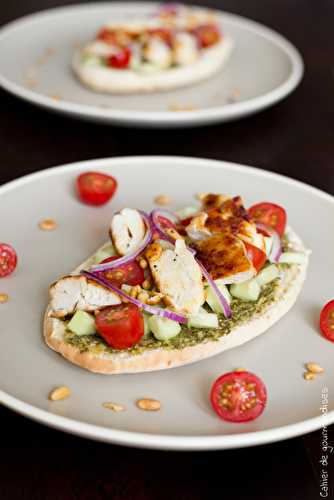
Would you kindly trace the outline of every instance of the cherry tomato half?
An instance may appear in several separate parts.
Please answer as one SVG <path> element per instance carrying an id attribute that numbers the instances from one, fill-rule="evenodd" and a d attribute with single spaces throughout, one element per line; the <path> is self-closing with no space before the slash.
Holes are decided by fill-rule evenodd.
<path id="1" fill-rule="evenodd" d="M 0 243 L 0 278 L 10 275 L 15 269 L 17 264 L 17 255 L 14 249 L 11 245 L 4 243 Z"/>
<path id="2" fill-rule="evenodd" d="M 286 224 L 287 218 L 286 212 L 283 207 L 272 203 L 267 202 L 263 202 L 252 206 L 248 211 L 249 214 L 254 221 L 262 223 L 271 227 L 282 237 L 284 233 Z"/>
<path id="3" fill-rule="evenodd" d="M 110 346 L 116 349 L 123 349 L 128 348 L 139 342 L 144 333 L 144 324 L 143 317 L 138 307 L 131 303 L 107 307 L 100 312 L 96 317 L 95 321 L 97 330 L 98 332 Z"/>
<path id="4" fill-rule="evenodd" d="M 133 286 L 142 284 L 145 278 L 143 269 L 139 265 L 136 261 L 132 261 L 117 268 L 108 270 L 103 272 L 103 276 L 113 284 L 119 288 L 124 284 Z M 105 263 L 113 261 L 119 258 L 118 256 L 113 256 L 102 261 L 102 263 Z"/>
<path id="5" fill-rule="evenodd" d="M 267 393 L 266 388 L 262 381 L 254 374 L 246 371 L 242 372 L 230 372 L 223 375 L 216 380 L 213 385 L 211 391 L 211 403 L 218 416 L 224 420 L 232 422 L 245 422 L 253 420 L 259 416 L 263 411 L 265 407 L 267 399 Z"/>
<path id="6" fill-rule="evenodd" d="M 107 58 L 107 65 L 114 68 L 119 69 L 124 69 L 128 67 L 131 59 L 132 54 L 131 50 L 127 47 L 125 47 L 121 49 L 115 54 L 114 54 Z"/>
<path id="7" fill-rule="evenodd" d="M 334 342 L 334 300 L 332 300 L 326 304 L 322 310 L 320 316 L 320 328 L 324 336 L 329 340 L 333 342 Z"/>
<path id="8" fill-rule="evenodd" d="M 257 247 L 253 245 L 246 242 L 244 243 L 246 248 L 248 258 L 250 259 L 257 272 L 259 272 L 262 268 L 264 265 L 267 259 L 266 253 L 261 250 Z"/>
<path id="9" fill-rule="evenodd" d="M 117 181 L 111 176 L 102 173 L 96 172 L 87 172 L 80 175 L 77 179 L 77 187 L 80 199 L 84 202 L 88 204 L 97 205 L 101 205 L 105 203 L 110 200 L 114 193 L 117 187 Z"/>
<path id="10" fill-rule="evenodd" d="M 217 43 L 221 38 L 221 34 L 219 29 L 216 25 L 212 24 L 205 24 L 207 25 L 202 25 L 198 27 L 193 31 L 198 41 L 199 46 L 202 48 L 206 48 L 211 46 Z"/>

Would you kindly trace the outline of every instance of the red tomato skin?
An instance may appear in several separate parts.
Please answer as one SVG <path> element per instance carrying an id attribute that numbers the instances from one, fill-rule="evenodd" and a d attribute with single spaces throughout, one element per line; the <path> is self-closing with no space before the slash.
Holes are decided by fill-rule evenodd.
<path id="1" fill-rule="evenodd" d="M 266 405 L 267 399 L 267 391 L 265 386 L 261 380 L 255 374 L 246 371 L 240 372 L 233 371 L 225 374 L 219 377 L 214 383 L 211 390 L 210 398 L 213 409 L 223 420 L 235 423 L 242 423 L 254 420 L 262 414 Z M 242 383 L 256 383 L 256 391 L 257 403 L 255 407 L 242 413 L 237 411 L 233 413 L 229 410 L 224 408 L 218 403 L 221 396 L 220 391 L 224 383 L 232 383 L 235 381 Z"/>
<path id="2" fill-rule="evenodd" d="M 108 44 L 112 45 L 117 44 L 117 40 L 114 31 L 104 28 L 102 29 L 101 29 L 97 35 L 97 39 L 100 40 L 101 40 Z"/>
<path id="3" fill-rule="evenodd" d="M 268 202 L 262 202 L 249 207 L 248 213 L 252 219 L 256 222 L 260 222 L 269 226 L 276 230 L 280 237 L 282 237 L 284 233 L 286 225 L 287 219 L 286 212 L 284 208 L 276 204 Z M 272 219 L 274 216 L 274 220 Z"/>
<path id="4" fill-rule="evenodd" d="M 0 243 L 0 278 L 6 277 L 13 273 L 17 265 L 17 255 L 14 249 L 11 245 L 4 243 Z"/>
<path id="5" fill-rule="evenodd" d="M 267 258 L 266 253 L 261 250 L 257 247 L 253 245 L 246 242 L 244 242 L 246 249 L 248 258 L 250 259 L 257 272 L 259 272 L 262 268 L 266 262 Z"/>
<path id="6" fill-rule="evenodd" d="M 159 223 L 160 223 L 163 228 L 169 228 L 176 229 L 176 227 L 174 223 L 170 220 L 167 218 L 163 216 L 159 215 L 158 218 Z"/>
<path id="7" fill-rule="evenodd" d="M 332 342 L 334 342 L 334 300 L 331 300 L 324 306 L 321 312 L 320 317 L 320 329 L 322 333 L 326 339 Z"/>
<path id="8" fill-rule="evenodd" d="M 109 175 L 98 172 L 85 172 L 78 176 L 77 181 L 77 190 L 81 201 L 87 204 L 98 206 L 105 204 L 112 198 L 117 188 L 117 183 L 116 179 Z"/>
<path id="9" fill-rule="evenodd" d="M 219 42 L 222 37 L 219 29 L 216 25 L 212 24 L 205 24 L 207 25 L 202 25 L 198 27 L 193 31 L 198 41 L 198 45 L 202 48 L 207 48 Z"/>
<path id="10" fill-rule="evenodd" d="M 111 306 L 104 309 L 97 315 L 95 320 L 97 332 L 101 335 L 108 345 L 115 349 L 124 349 L 129 348 L 138 343 L 144 334 L 144 322 L 143 317 L 138 307 L 130 303 L 128 304 L 122 304 L 115 306 Z"/>
<path id="11" fill-rule="evenodd" d="M 108 58 L 107 59 L 107 65 L 114 68 L 119 69 L 124 69 L 128 67 L 131 59 L 132 54 L 130 49 L 127 47 L 125 47 L 121 49 L 117 53 L 112 55 Z"/>
<path id="12" fill-rule="evenodd" d="M 112 269 L 102 272 L 104 278 L 108 280 L 113 284 L 119 288 L 124 284 L 134 286 L 142 284 L 145 279 L 144 271 L 140 266 L 136 260 L 135 260 L 127 264 L 124 264 L 116 269 Z M 119 258 L 119 256 L 114 256 L 103 260 L 101 263 L 111 262 Z M 117 277 L 117 272 L 119 274 Z M 120 275 L 123 274 L 123 276 Z"/>

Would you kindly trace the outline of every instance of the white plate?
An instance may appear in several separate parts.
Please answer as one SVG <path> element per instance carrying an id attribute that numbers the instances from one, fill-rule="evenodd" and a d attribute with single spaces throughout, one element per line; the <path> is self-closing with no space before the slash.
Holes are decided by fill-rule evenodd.
<path id="1" fill-rule="evenodd" d="M 334 421 L 334 387 L 332 373 L 334 346 L 318 333 L 318 319 L 321 306 L 333 296 L 332 269 L 333 232 L 324 233 L 321 221 L 334 220 L 334 201 L 333 197 L 294 180 L 248 167 L 217 161 L 176 157 L 134 157 L 97 160 L 62 166 L 33 174 L 0 187 L 1 220 L 0 227 L 1 240 L 13 244 L 19 254 L 19 266 L 12 276 L 0 280 L 0 292 L 10 295 L 10 302 L 1 305 L 0 366 L 0 401 L 15 410 L 45 424 L 80 435 L 114 443 L 153 448 L 176 449 L 217 449 L 247 446 L 279 440 L 309 432 Z M 193 203 L 193 194 L 199 191 L 220 191 L 243 195 L 246 206 L 265 199 L 274 201 L 286 207 L 290 222 L 313 252 L 307 282 L 295 307 L 276 325 L 260 337 L 240 347 L 195 364 L 164 371 L 135 375 L 106 376 L 93 374 L 71 364 L 45 346 L 42 338 L 42 315 L 48 301 L 47 286 L 60 276 L 72 270 L 106 240 L 107 228 L 112 212 L 126 205 L 150 210 L 154 195 L 163 193 L 172 197 L 177 207 Z M 248 424 L 228 424 L 216 417 L 208 401 L 211 384 L 219 375 L 238 367 L 244 367 L 258 374 L 267 385 L 269 397 L 268 406 L 260 418 Z M 115 175 L 119 182 L 119 189 L 111 204 L 96 209 L 82 204 L 76 199 L 73 187 L 77 174 L 88 169 L 97 169 Z M 153 397 L 162 401 L 162 411 L 154 414 L 140 412 L 133 403 L 140 397 Z M 46 398 L 51 388 L 64 383 L 72 389 L 72 396 L 66 401 L 52 403 Z M 304 363 L 313 359 L 325 368 L 325 373 L 309 383 L 303 379 Z M 54 218 L 60 226 L 55 232 L 44 232 L 38 229 L 37 222 L 46 217 Z M 110 400 L 127 405 L 127 412 L 115 414 L 101 407 L 102 403 Z M 320 415 L 321 392 L 324 387 L 329 389 L 328 420 Z"/>
<path id="2" fill-rule="evenodd" d="M 0 85 L 17 96 L 50 110 L 88 120 L 125 125 L 163 126 L 168 127 L 201 125 L 232 120 L 254 113 L 274 104 L 288 95 L 298 85 L 303 73 L 303 63 L 297 50 L 282 36 L 255 22 L 232 14 L 222 13 L 222 29 L 232 36 L 236 45 L 230 61 L 220 73 L 206 82 L 171 92 L 129 96 L 111 96 L 95 93 L 83 87 L 74 77 L 70 67 L 74 46 L 78 41 L 84 43 L 91 39 L 107 19 L 122 19 L 150 13 L 156 9 L 157 4 L 147 3 L 97 3 L 55 9 L 31 15 L 11 23 L 0 30 Z M 169 107 L 174 106 L 195 106 L 196 111 L 171 111 Z M 35 88 L 28 88 L 34 81 L 39 82 Z M 54 50 L 53 54 L 46 53 L 48 48 Z M 236 98 L 236 103 L 229 102 Z"/>

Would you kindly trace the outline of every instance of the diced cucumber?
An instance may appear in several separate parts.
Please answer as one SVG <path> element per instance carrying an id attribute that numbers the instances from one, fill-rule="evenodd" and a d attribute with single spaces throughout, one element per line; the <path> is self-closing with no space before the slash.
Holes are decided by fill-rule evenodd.
<path id="1" fill-rule="evenodd" d="M 265 249 L 267 257 L 269 256 L 272 246 L 273 240 L 272 242 L 272 237 L 264 237 L 265 247 Z"/>
<path id="2" fill-rule="evenodd" d="M 84 311 L 77 311 L 69 322 L 67 326 L 70 331 L 79 336 L 90 335 L 96 333 L 95 320 L 94 316 Z"/>
<path id="3" fill-rule="evenodd" d="M 279 259 L 279 263 L 303 264 L 306 260 L 306 256 L 304 253 L 296 252 L 285 252 L 283 253 L 282 253 Z"/>
<path id="4" fill-rule="evenodd" d="M 191 316 L 188 321 L 188 327 L 191 328 L 191 327 L 198 328 L 219 328 L 218 316 L 215 314 L 206 312 L 202 307 L 199 312 L 195 315 Z"/>
<path id="5" fill-rule="evenodd" d="M 82 59 L 83 64 L 87 65 L 88 66 L 101 66 L 103 65 L 103 61 L 101 57 L 92 54 L 86 53 L 88 54 L 83 54 Z"/>
<path id="6" fill-rule="evenodd" d="M 99 250 L 94 256 L 94 260 L 96 264 L 97 264 L 110 257 L 116 255 L 115 249 L 114 248 L 112 244 L 111 243 L 107 245 L 106 245 Z"/>
<path id="7" fill-rule="evenodd" d="M 166 341 L 174 337 L 180 333 L 181 328 L 178 322 L 160 316 L 152 315 L 148 321 L 148 325 L 154 336 L 157 340 Z"/>
<path id="8" fill-rule="evenodd" d="M 144 327 L 144 338 L 147 338 L 151 332 L 150 326 L 149 325 L 149 321 L 151 317 L 149 314 L 143 313 Z"/>
<path id="9" fill-rule="evenodd" d="M 206 301 L 210 307 L 215 313 L 219 314 L 223 314 L 225 312 L 224 311 L 215 293 L 212 288 L 213 287 L 208 287 L 206 290 L 207 296 Z M 231 296 L 226 286 L 218 279 L 219 280 L 215 280 L 215 283 L 218 287 L 220 291 L 230 305 L 231 300 Z"/>
<path id="10" fill-rule="evenodd" d="M 185 219 L 194 215 L 194 214 L 198 213 L 199 209 L 200 208 L 192 206 L 188 206 L 176 211 L 176 215 L 181 219 Z"/>
<path id="11" fill-rule="evenodd" d="M 249 280 L 239 284 L 232 284 L 230 287 L 230 293 L 235 297 L 245 301 L 257 301 L 259 297 L 261 289 L 259 284 L 255 278 L 250 280 Z"/>
<path id="12" fill-rule="evenodd" d="M 276 265 L 272 264 L 262 269 L 255 278 L 260 287 L 261 287 L 267 284 L 276 279 L 279 275 L 279 271 Z"/>

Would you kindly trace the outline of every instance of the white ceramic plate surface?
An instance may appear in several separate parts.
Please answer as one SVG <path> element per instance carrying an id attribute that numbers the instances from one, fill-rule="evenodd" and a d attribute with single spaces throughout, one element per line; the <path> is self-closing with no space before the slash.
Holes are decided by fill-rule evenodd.
<path id="1" fill-rule="evenodd" d="M 8 293 L 10 301 L 1 305 L 0 364 L 0 401 L 16 411 L 58 429 L 108 442 L 143 447 L 186 450 L 220 449 L 255 445 L 279 440 L 309 432 L 334 421 L 334 388 L 332 370 L 334 355 L 334 344 L 324 339 L 318 331 L 319 312 L 323 304 L 333 297 L 332 251 L 334 242 L 333 232 L 325 232 L 323 225 L 334 218 L 334 199 L 329 195 L 294 180 L 248 167 L 217 161 L 176 157 L 135 157 L 96 160 L 62 166 L 27 176 L 0 187 L 0 199 L 3 216 L 0 222 L 1 241 L 12 243 L 19 255 L 19 267 L 11 277 L 0 279 L 0 293 Z M 306 283 L 295 307 L 277 324 L 257 339 L 207 360 L 180 368 L 136 375 L 105 376 L 93 374 L 71 364 L 45 346 L 42 337 L 42 316 L 48 301 L 48 286 L 59 277 L 71 271 L 107 239 L 107 228 L 113 211 L 129 206 L 151 209 L 156 194 L 166 194 L 173 198 L 175 208 L 194 203 L 193 194 L 199 191 L 218 191 L 243 195 L 246 206 L 262 200 L 271 200 L 287 208 L 290 223 L 312 250 L 311 263 Z M 220 374 L 242 366 L 260 376 L 268 388 L 268 405 L 261 418 L 246 424 L 233 424 L 220 421 L 209 405 L 209 391 L 213 382 Z M 111 203 L 98 209 L 79 203 L 74 191 L 74 182 L 80 172 L 94 169 L 107 172 L 119 179 L 119 189 Z M 135 401 L 143 396 L 161 400 L 162 410 L 157 413 L 146 413 L 136 409 Z M 61 384 L 67 385 L 73 390 L 70 399 L 59 402 L 49 402 L 47 397 L 50 389 Z M 308 361 L 315 361 L 324 367 L 325 373 L 309 383 L 303 379 L 304 364 Z M 59 225 L 54 232 L 42 232 L 37 223 L 47 217 L 55 218 Z M 114 413 L 101 407 L 104 401 L 113 401 L 127 405 L 127 412 Z M 328 387 L 327 419 L 321 415 L 322 390 Z"/>
<path id="2" fill-rule="evenodd" d="M 109 19 L 122 20 L 151 13 L 157 8 L 157 4 L 147 3 L 116 3 L 99 3 L 59 8 L 31 15 L 10 23 L 0 30 L 0 85 L 10 92 L 32 103 L 56 112 L 83 119 L 123 125 L 176 127 L 194 126 L 237 119 L 259 111 L 274 104 L 288 95 L 298 85 L 303 73 L 303 63 L 297 50 L 282 36 L 259 24 L 236 15 L 221 13 L 223 30 L 235 40 L 235 49 L 227 66 L 215 76 L 205 82 L 170 92 L 128 96 L 97 94 L 83 87 L 76 79 L 71 70 L 71 59 L 77 43 L 85 43 L 93 38 L 98 29 Z M 175 106 L 179 108 L 192 106 L 196 111 L 170 111 Z"/>

